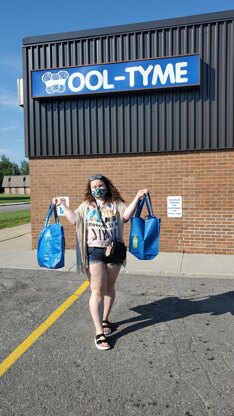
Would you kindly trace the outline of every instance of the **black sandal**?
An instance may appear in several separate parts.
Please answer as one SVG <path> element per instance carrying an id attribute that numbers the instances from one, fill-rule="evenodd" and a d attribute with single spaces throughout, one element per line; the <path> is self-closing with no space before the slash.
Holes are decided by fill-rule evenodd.
<path id="1" fill-rule="evenodd" d="M 112 330 L 112 328 L 111 323 L 107 320 L 103 320 L 102 322 L 102 326 L 103 330 L 107 329 L 106 330 L 105 332 L 104 330 L 104 335 L 108 335 L 111 334 Z"/>
<path id="2" fill-rule="evenodd" d="M 96 334 L 95 340 L 95 344 L 98 349 L 103 350 L 108 350 L 110 349 L 110 345 L 107 340 L 104 334 L 102 333 L 97 335 Z M 100 344 L 105 343 L 108 345 L 106 346 L 105 347 Z"/>

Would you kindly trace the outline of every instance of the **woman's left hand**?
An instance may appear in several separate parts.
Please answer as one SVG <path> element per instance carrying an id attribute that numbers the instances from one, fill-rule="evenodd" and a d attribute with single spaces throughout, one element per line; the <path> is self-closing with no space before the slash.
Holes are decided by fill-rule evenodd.
<path id="1" fill-rule="evenodd" d="M 144 189 L 140 190 L 139 190 L 136 195 L 136 197 L 138 200 L 144 196 L 144 194 L 147 194 L 149 192 L 147 188 Z"/>
<path id="2" fill-rule="evenodd" d="M 138 202 L 144 195 L 148 193 L 148 189 L 146 188 L 138 191 L 134 199 L 126 209 L 123 218 L 123 220 L 126 222 L 133 216 L 138 204 Z"/>

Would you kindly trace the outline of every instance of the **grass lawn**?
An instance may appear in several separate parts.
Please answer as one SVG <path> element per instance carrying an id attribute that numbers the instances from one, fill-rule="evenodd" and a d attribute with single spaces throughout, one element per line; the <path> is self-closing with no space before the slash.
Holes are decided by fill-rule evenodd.
<path id="1" fill-rule="evenodd" d="M 31 220 L 30 214 L 30 210 L 28 209 L 26 210 L 0 213 L 0 229 L 12 227 L 19 225 L 26 224 L 24 223 L 29 223 Z"/>
<path id="2" fill-rule="evenodd" d="M 30 202 L 30 195 L 10 195 L 0 194 L 0 204 L 8 203 L 25 202 Z"/>

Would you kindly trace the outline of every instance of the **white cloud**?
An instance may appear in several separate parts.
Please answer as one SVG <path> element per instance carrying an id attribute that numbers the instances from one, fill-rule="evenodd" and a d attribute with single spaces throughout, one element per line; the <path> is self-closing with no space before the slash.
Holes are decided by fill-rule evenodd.
<path id="1" fill-rule="evenodd" d="M 0 132 L 8 132 L 8 131 L 17 129 L 21 126 L 20 125 L 17 121 L 10 121 L 10 124 L 8 126 L 4 127 L 3 126 L 0 130 Z"/>

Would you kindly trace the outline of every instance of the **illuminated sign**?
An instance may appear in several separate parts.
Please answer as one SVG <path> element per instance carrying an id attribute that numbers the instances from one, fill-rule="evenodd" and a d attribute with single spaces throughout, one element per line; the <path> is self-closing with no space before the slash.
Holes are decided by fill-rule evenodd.
<path id="1" fill-rule="evenodd" d="M 32 97 L 35 98 L 57 96 L 65 96 L 104 93 L 112 93 L 124 91 L 131 91 L 179 87 L 184 87 L 200 85 L 200 58 L 199 54 L 189 55 L 176 57 L 153 59 L 130 61 L 126 62 L 63 68 L 57 69 L 32 71 Z"/>

